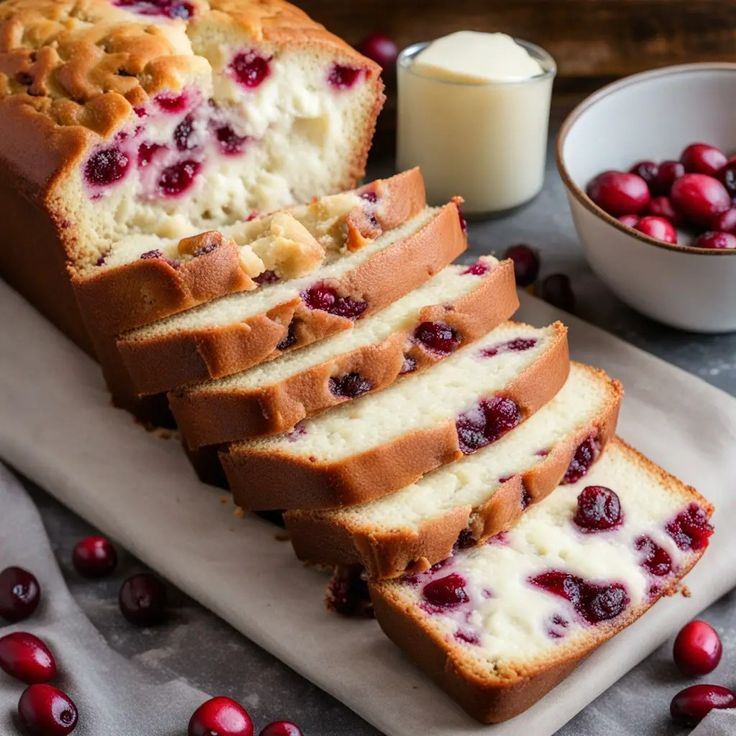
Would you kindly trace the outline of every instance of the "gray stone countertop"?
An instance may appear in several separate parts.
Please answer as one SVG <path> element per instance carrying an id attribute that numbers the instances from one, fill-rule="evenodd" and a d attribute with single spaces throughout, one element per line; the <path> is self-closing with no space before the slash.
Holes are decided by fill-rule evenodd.
<path id="1" fill-rule="evenodd" d="M 299 723 L 307 736 L 378 736 L 378 732 L 329 695 L 325 694 L 184 595 L 174 593 L 173 613 L 168 623 L 158 628 L 141 630 L 129 626 L 117 611 L 117 590 L 123 577 L 142 568 L 136 560 L 124 555 L 113 579 L 97 582 L 82 581 L 71 568 L 70 557 L 75 541 L 92 531 L 88 525 L 31 483 L 25 482 L 39 508 L 71 591 L 81 606 L 113 648 L 165 678 L 182 677 L 208 693 L 229 695 L 242 701 L 260 725 L 282 717 Z M 542 253 L 542 275 L 563 271 L 570 276 L 577 301 L 577 315 L 735 395 L 736 393 L 736 334 L 708 336 L 681 332 L 660 325 L 627 308 L 592 274 L 584 259 L 573 228 L 563 190 L 551 158 L 544 190 L 530 205 L 503 218 L 470 224 L 471 255 L 494 251 L 500 255 L 509 244 L 526 241 Z M 582 713 L 560 732 L 559 736 L 596 733 L 588 710 Z M 717 603 L 707 614 L 709 620 L 729 626 L 730 599 Z M 642 734 L 680 734 L 657 716 Z M 615 686 L 596 703 L 604 713 L 607 697 L 615 704 Z M 641 666 L 645 668 L 667 656 L 662 649 Z M 388 174 L 390 163 L 373 167 L 371 175 Z M 662 714 L 666 713 L 667 703 L 662 703 Z"/>

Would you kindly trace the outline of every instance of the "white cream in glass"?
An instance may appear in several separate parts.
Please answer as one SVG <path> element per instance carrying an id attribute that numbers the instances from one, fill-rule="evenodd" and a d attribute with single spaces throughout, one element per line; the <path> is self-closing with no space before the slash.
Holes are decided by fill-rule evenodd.
<path id="1" fill-rule="evenodd" d="M 464 210 L 469 214 L 480 216 L 507 210 L 527 202 L 541 190 L 544 175 L 551 90 L 556 69 L 554 60 L 541 48 L 501 33 L 460 31 L 428 43 L 414 44 L 401 53 L 398 64 L 398 125 L 397 164 L 399 171 L 419 164 L 425 178 L 428 196 L 433 203 L 446 202 L 452 195 L 461 195 L 465 200 Z"/>

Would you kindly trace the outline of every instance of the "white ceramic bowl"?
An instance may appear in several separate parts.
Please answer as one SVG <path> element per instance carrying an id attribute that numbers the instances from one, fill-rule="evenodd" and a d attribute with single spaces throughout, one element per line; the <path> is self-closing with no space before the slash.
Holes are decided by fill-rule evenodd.
<path id="1" fill-rule="evenodd" d="M 566 188 L 574 223 L 592 269 L 627 304 L 648 316 L 672 326 L 700 332 L 736 331 L 736 250 L 712 250 L 666 244 L 629 229 L 595 205 L 585 194 L 586 185 L 596 174 L 609 169 L 628 170 L 637 160 L 677 159 L 684 146 L 693 142 L 709 142 L 729 154 L 736 152 L 736 64 L 706 63 L 669 67 L 631 76 L 602 88 L 579 105 L 564 122 L 557 141 L 557 165 Z"/>

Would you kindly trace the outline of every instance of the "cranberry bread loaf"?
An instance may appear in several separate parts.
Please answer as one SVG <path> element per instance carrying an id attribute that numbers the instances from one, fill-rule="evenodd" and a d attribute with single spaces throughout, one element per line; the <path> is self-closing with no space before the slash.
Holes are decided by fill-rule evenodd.
<path id="1" fill-rule="evenodd" d="M 304 276 L 323 264 L 336 260 L 345 253 L 358 250 L 387 230 L 391 230 L 419 213 L 426 204 L 423 179 L 418 169 L 413 169 L 384 180 L 377 180 L 354 190 L 328 196 L 266 215 L 254 216 L 238 222 L 178 239 L 137 233 L 119 241 L 82 276 L 75 279 L 77 297 L 86 316 L 99 330 L 112 335 L 150 323 L 230 293 L 257 288 L 262 283 Z"/>
<path id="2" fill-rule="evenodd" d="M 236 373 L 278 356 L 287 350 L 301 347 L 353 326 L 354 320 L 380 310 L 423 283 L 466 249 L 466 240 L 456 203 L 450 203 L 442 208 L 427 208 L 404 224 L 381 235 L 358 251 L 348 254 L 318 269 L 307 277 L 264 285 L 256 290 L 227 296 L 122 335 L 117 343 L 123 361 L 139 394 L 150 394 L 174 389 L 187 384 Z"/>
<path id="3" fill-rule="evenodd" d="M 138 235 L 175 239 L 238 222 L 250 215 L 353 187 L 363 172 L 375 120 L 383 100 L 380 69 L 283 0 L 9 0 L 0 4 L 0 209 L 9 221 L 22 211 L 40 232 L 31 253 L 25 231 L 12 227 L 0 259 L 1 273 L 63 327 L 79 337 L 82 325 L 64 267 L 80 280 L 95 275 L 117 242 L 135 242 Z M 178 290 L 177 274 L 171 273 L 171 284 L 159 273 L 158 287 Z M 130 278 L 139 275 L 136 261 Z"/>
<path id="4" fill-rule="evenodd" d="M 558 323 L 542 330 L 518 323 L 504 323 L 470 346 L 464 347 L 423 373 L 410 376 L 376 394 L 371 393 L 297 425 L 290 433 L 233 444 L 220 455 L 236 504 L 252 510 L 334 508 L 369 501 L 402 488 L 435 468 L 472 453 L 494 441 L 539 409 L 557 393 L 567 378 L 569 367 L 566 327 Z"/>
<path id="5" fill-rule="evenodd" d="M 645 613 L 661 595 L 672 593 L 705 551 L 712 529 L 708 521 L 713 509 L 705 499 L 619 440 L 614 440 L 586 477 L 576 483 L 560 487 L 527 512 L 513 529 L 494 538 L 487 544 L 461 551 L 424 573 L 370 585 L 377 619 L 388 636 L 473 716 L 482 722 L 500 722 L 523 712 L 568 675 L 585 656 Z"/>
<path id="6" fill-rule="evenodd" d="M 471 547 L 512 526 L 525 510 L 548 495 L 560 482 L 571 483 L 583 476 L 614 434 L 623 391 L 621 385 L 593 367 L 573 363 L 566 383 L 556 396 L 525 422 L 492 444 L 433 472 L 397 492 L 371 502 L 342 509 L 319 511 L 294 510 L 284 515 L 294 549 L 300 559 L 325 564 L 361 564 L 371 578 L 392 578 L 411 572 L 420 572 L 451 555 L 454 547 Z"/>
<path id="7" fill-rule="evenodd" d="M 469 344 L 512 316 L 518 307 L 512 261 L 500 262 L 487 255 L 471 266 L 450 265 L 429 281 L 380 312 L 356 322 L 352 329 L 244 372 L 170 393 L 169 403 L 185 442 L 193 448 L 291 430 L 298 421 L 366 393 L 384 388 L 403 375 L 420 371 L 443 359 L 463 345 Z"/>

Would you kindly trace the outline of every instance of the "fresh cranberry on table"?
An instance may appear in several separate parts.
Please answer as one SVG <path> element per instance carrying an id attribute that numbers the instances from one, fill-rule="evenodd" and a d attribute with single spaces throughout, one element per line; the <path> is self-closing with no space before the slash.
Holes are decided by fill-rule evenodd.
<path id="1" fill-rule="evenodd" d="M 717 174 L 727 162 L 727 157 L 717 148 L 711 145 L 703 143 L 693 143 L 686 147 L 682 153 L 680 159 L 687 172 L 706 174 L 712 176 L 716 176 Z"/>
<path id="2" fill-rule="evenodd" d="M 142 573 L 131 576 L 124 581 L 119 591 L 119 606 L 124 617 L 132 623 L 141 626 L 146 626 L 161 622 L 165 616 L 166 600 L 166 587 L 160 579 L 150 573 Z"/>
<path id="3" fill-rule="evenodd" d="M 92 578 L 102 577 L 112 572 L 117 564 L 117 554 L 115 548 L 109 540 L 102 536 L 94 535 L 82 539 L 75 545 L 72 556 L 73 564 L 78 573 L 85 577 Z"/>
<path id="4" fill-rule="evenodd" d="M 28 684 L 42 683 L 54 678 L 56 674 L 56 665 L 53 655 L 45 643 L 39 638 L 29 632 L 14 632 L 0 638 L 0 667 L 8 674 Z"/>
<path id="5" fill-rule="evenodd" d="M 653 216 L 662 217 L 666 219 L 674 225 L 678 225 L 681 219 L 679 214 L 675 209 L 670 198 L 663 195 L 652 198 L 649 205 L 648 214 Z"/>
<path id="6" fill-rule="evenodd" d="M 534 283 L 538 277 L 540 266 L 540 259 L 538 253 L 529 246 L 525 244 L 516 244 L 511 246 L 505 251 L 504 258 L 510 258 L 513 262 L 516 281 L 517 285 L 523 287 L 528 286 Z"/>
<path id="7" fill-rule="evenodd" d="M 722 645 L 719 635 L 711 625 L 701 620 L 695 620 L 684 626 L 675 639 L 673 650 L 674 661 L 678 668 L 683 674 L 691 676 L 702 675 L 712 672 L 719 664 L 722 654 Z"/>
<path id="8" fill-rule="evenodd" d="M 0 617 L 10 622 L 16 622 L 31 616 L 36 609 L 40 600 L 41 592 L 37 579 L 32 573 L 20 567 L 12 566 L 0 571 Z"/>
<path id="9" fill-rule="evenodd" d="M 18 713 L 19 719 L 28 736 L 65 736 L 73 731 L 77 724 L 78 714 L 76 706 L 66 693 L 48 684 L 31 684 L 22 694 L 18 703 Z"/>
<path id="10" fill-rule="evenodd" d="M 679 178 L 673 185 L 671 191 L 671 200 L 676 210 L 693 223 L 708 226 L 714 216 L 730 208 L 731 204 L 731 198 L 722 183 L 713 177 L 704 174 L 690 173 Z"/>
<path id="11" fill-rule="evenodd" d="M 540 291 L 542 299 L 559 308 L 570 312 L 574 311 L 575 305 L 575 296 L 568 276 L 564 274 L 553 274 L 546 277 L 542 282 Z"/>
<path id="12" fill-rule="evenodd" d="M 380 65 L 384 69 L 388 69 L 395 64 L 398 54 L 398 48 L 395 42 L 387 35 L 380 33 L 373 33 L 368 36 L 359 44 L 358 49 L 360 52 Z"/>
<path id="13" fill-rule="evenodd" d="M 692 243 L 695 247 L 711 249 L 726 250 L 736 249 L 736 235 L 724 232 L 714 232 L 710 231 L 702 234 Z"/>
<path id="14" fill-rule="evenodd" d="M 577 508 L 574 518 L 575 524 L 583 530 L 589 532 L 605 531 L 617 527 L 622 523 L 623 515 L 618 495 L 612 489 L 602 486 L 587 486 L 580 493 L 577 500 Z"/>
<path id="15" fill-rule="evenodd" d="M 670 221 L 662 217 L 652 216 L 646 216 L 641 219 L 634 229 L 648 236 L 661 241 L 673 244 L 677 243 L 677 234 L 676 230 Z"/>
<path id="16" fill-rule="evenodd" d="M 710 231 L 721 232 L 736 234 L 736 207 L 733 207 L 715 216 L 710 224 Z"/>
<path id="17" fill-rule="evenodd" d="M 607 171 L 598 175 L 588 184 L 587 191 L 588 196 L 600 207 L 609 214 L 615 216 L 640 213 L 646 209 L 650 201 L 650 192 L 645 180 L 635 174 L 617 171 Z"/>
<path id="18" fill-rule="evenodd" d="M 190 720 L 188 726 L 188 736 L 253 736 L 254 730 L 253 723 L 249 714 L 239 703 L 227 697 L 219 696 L 210 699 L 197 708 Z"/>
<path id="19" fill-rule="evenodd" d="M 694 726 L 698 723 L 713 709 L 728 709 L 736 706 L 736 694 L 727 687 L 709 684 L 697 684 L 684 689 L 675 695 L 671 702 L 670 709 L 671 716 L 676 722 L 686 726 Z"/>
<path id="20" fill-rule="evenodd" d="M 736 156 L 732 156 L 719 172 L 718 175 L 719 180 L 723 183 L 729 193 L 732 197 L 736 197 Z"/>
<path id="21" fill-rule="evenodd" d="M 625 214 L 627 215 L 622 215 L 617 218 L 620 222 L 626 226 L 631 228 L 635 228 L 641 219 L 639 215 L 633 214 Z"/>
<path id="22" fill-rule="evenodd" d="M 659 166 L 656 162 L 649 160 L 642 160 L 633 165 L 629 171 L 629 173 L 635 174 L 641 177 L 647 184 L 650 188 L 655 180 L 659 170 Z"/>
<path id="23" fill-rule="evenodd" d="M 685 174 L 685 169 L 682 163 L 678 161 L 667 160 L 660 163 L 658 170 L 652 185 L 652 189 L 653 193 L 668 195 L 674 182 Z"/>
<path id="24" fill-rule="evenodd" d="M 303 736 L 301 729 L 297 725 L 292 722 L 286 721 L 276 721 L 269 724 L 263 728 L 258 736 Z"/>

